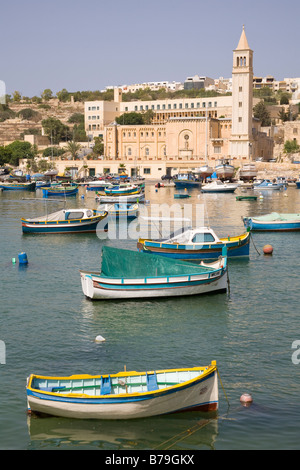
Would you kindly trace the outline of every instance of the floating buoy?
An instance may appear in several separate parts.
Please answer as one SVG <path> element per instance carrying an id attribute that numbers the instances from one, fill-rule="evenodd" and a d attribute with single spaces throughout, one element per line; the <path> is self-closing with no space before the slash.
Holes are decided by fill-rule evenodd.
<path id="1" fill-rule="evenodd" d="M 15 264 L 16 262 L 16 258 L 12 258 L 12 264 Z"/>
<path id="2" fill-rule="evenodd" d="M 250 406 L 252 404 L 253 400 L 251 395 L 247 393 L 244 393 L 240 398 L 240 402 L 245 406 Z"/>
<path id="3" fill-rule="evenodd" d="M 263 248 L 263 253 L 267 255 L 272 255 L 273 251 L 273 249 L 272 245 L 265 245 Z"/>
<path id="4" fill-rule="evenodd" d="M 20 253 L 18 254 L 19 264 L 28 264 L 28 260 L 27 255 L 25 252 Z"/>
<path id="5" fill-rule="evenodd" d="M 105 338 L 104 338 L 100 335 L 99 335 L 95 338 L 95 342 L 102 342 L 106 341 Z"/>

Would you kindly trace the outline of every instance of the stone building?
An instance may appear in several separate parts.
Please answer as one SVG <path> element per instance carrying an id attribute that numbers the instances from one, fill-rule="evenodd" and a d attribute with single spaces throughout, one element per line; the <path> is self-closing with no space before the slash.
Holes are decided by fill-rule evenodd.
<path id="1" fill-rule="evenodd" d="M 97 172 L 102 173 L 104 169 L 115 172 L 121 163 L 126 166 L 128 172 L 133 175 L 137 173 L 159 177 L 166 173 L 173 173 L 182 170 L 192 170 L 200 166 L 206 161 L 213 165 L 216 160 L 223 158 L 231 158 L 236 167 L 256 159 L 270 160 L 273 156 L 273 139 L 261 130 L 260 122 L 253 118 L 253 107 L 259 100 L 253 98 L 253 52 L 249 46 L 244 27 L 237 47 L 233 52 L 232 87 L 232 96 L 220 95 L 208 98 L 189 98 L 149 101 L 122 102 L 122 90 L 115 88 L 114 102 L 96 101 L 85 103 L 85 131 L 92 137 L 103 136 L 105 150 L 102 159 L 97 162 Z M 153 115 L 152 123 L 145 125 L 128 125 L 116 124 L 115 119 L 125 113 L 134 112 L 144 113 L 151 110 Z"/>

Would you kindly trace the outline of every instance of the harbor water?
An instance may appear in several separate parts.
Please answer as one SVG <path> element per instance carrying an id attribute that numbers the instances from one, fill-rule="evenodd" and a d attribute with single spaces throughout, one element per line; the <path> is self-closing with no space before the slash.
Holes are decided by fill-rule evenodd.
<path id="1" fill-rule="evenodd" d="M 0 324 L 1 358 L 0 369 L 0 448 L 33 450 L 86 449 L 122 451 L 149 450 L 190 451 L 232 449 L 298 449 L 300 429 L 300 370 L 299 285 L 300 233 L 252 233 L 249 259 L 229 259 L 229 292 L 211 295 L 153 300 L 103 301 L 93 302 L 86 299 L 82 293 L 79 269 L 99 270 L 102 244 L 136 250 L 136 239 L 100 239 L 96 234 L 44 235 L 22 235 L 21 218 L 40 216 L 62 208 L 63 202 L 44 201 L 39 193 L 4 191 L 0 194 L 0 270 L 1 281 Z M 30 374 L 59 375 L 116 373 L 125 369 L 138 371 L 208 365 L 216 359 L 219 372 L 219 409 L 217 413 L 190 412 L 144 419 L 121 421 L 80 420 L 51 417 L 39 418 L 27 415 L 26 380 Z M 199 189 L 192 189 L 189 198 L 174 201 L 175 188 L 169 187 L 155 188 L 155 184 L 146 184 L 146 200 L 153 204 L 203 205 L 207 222 L 219 236 L 239 235 L 245 232 L 241 216 L 263 215 L 271 212 L 300 213 L 300 190 L 291 186 L 285 191 L 271 191 L 255 201 L 251 200 L 237 201 L 238 189 L 235 194 L 201 194 Z M 94 193 L 81 188 L 78 196 L 67 199 L 67 207 L 97 207 Z M 247 408 L 239 402 L 243 393 L 251 393 L 253 404 Z M 27 253 L 28 264 L 18 264 L 18 253 Z M 267 244 L 273 245 L 273 255 L 263 255 L 263 247 Z M 106 338 L 103 343 L 94 342 L 98 334 Z"/>

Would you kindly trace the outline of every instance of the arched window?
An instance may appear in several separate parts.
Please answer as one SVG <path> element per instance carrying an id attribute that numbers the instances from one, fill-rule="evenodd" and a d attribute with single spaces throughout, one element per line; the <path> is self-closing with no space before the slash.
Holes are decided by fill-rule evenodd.
<path id="1" fill-rule="evenodd" d="M 145 156 L 149 156 L 149 149 L 147 146 L 145 149 Z"/>
<path id="2" fill-rule="evenodd" d="M 128 156 L 131 156 L 132 155 L 132 151 L 131 147 L 128 147 Z"/>
<path id="3" fill-rule="evenodd" d="M 244 57 L 244 64 L 242 65 L 246 66 L 246 57 Z"/>

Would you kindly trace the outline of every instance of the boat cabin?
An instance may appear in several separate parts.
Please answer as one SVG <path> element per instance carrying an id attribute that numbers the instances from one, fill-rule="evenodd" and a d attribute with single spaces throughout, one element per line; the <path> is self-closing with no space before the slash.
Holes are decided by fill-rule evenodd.
<path id="1" fill-rule="evenodd" d="M 190 227 L 186 227 L 178 230 L 178 231 L 173 233 L 169 239 L 163 240 L 171 243 L 186 244 L 199 244 L 208 243 L 210 244 L 221 243 L 220 239 L 219 239 L 215 233 L 211 228 L 205 227 L 196 228 L 194 229 Z"/>

